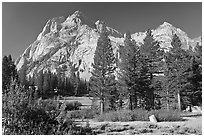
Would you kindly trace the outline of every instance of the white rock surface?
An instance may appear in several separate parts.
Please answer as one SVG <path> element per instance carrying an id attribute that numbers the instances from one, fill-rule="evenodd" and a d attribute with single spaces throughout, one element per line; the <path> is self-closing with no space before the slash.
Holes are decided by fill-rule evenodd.
<path id="1" fill-rule="evenodd" d="M 65 19 L 64 17 L 58 17 L 48 20 L 44 27 L 42 31 L 38 36 L 36 40 L 32 43 L 16 61 L 17 70 L 19 71 L 23 70 L 23 67 L 26 67 L 27 76 L 40 71 L 41 70 L 50 70 L 54 73 L 65 73 L 65 75 L 68 75 L 69 69 L 67 62 L 69 60 L 77 65 L 79 73 L 81 78 L 89 80 L 91 74 L 90 72 L 92 68 L 91 65 L 93 62 L 94 55 L 96 48 L 99 35 L 99 31 L 101 26 L 102 21 L 93 22 L 86 17 L 82 12 L 76 11 Z M 202 38 L 193 40 L 189 38 L 186 33 L 166 22 L 165 22 L 152 32 L 155 39 L 161 42 L 161 47 L 168 50 L 171 46 L 171 42 L 172 34 L 176 33 L 184 44 L 187 46 L 183 48 L 188 48 L 188 45 L 192 43 L 198 42 Z M 123 34 L 114 29 L 110 27 L 106 27 L 110 35 L 109 37 L 111 41 L 115 55 L 119 57 L 118 53 L 119 47 L 124 45 L 124 39 Z M 131 35 L 131 37 L 141 44 L 146 35 L 146 32 L 139 32 Z M 63 69 L 62 70 L 63 66 L 67 66 L 67 70 Z M 78 62 L 81 61 L 81 64 Z"/>
<path id="2" fill-rule="evenodd" d="M 149 118 L 150 122 L 155 123 L 157 123 L 157 120 L 155 116 L 153 115 L 149 116 Z"/>

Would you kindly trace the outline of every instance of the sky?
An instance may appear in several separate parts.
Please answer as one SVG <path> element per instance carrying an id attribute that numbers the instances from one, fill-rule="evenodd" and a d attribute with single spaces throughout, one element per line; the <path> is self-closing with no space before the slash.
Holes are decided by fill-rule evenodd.
<path id="1" fill-rule="evenodd" d="M 106 2 L 94 2 L 96 3 L 86 2 L 85 3 L 79 2 L 75 3 L 71 2 L 62 3 L 62 2 L 57 3 L 57 2 L 42 3 L 30 2 L 26 3 L 14 2 L 3 2 L 2 5 L 2 56 L 11 54 L 12 58 L 17 59 L 24 51 L 30 44 L 34 42 L 48 20 L 55 17 L 62 16 L 66 17 L 74 13 L 74 11 L 78 10 L 82 12 L 90 19 L 94 21 L 101 20 L 105 21 L 107 25 L 117 30 L 122 33 L 129 31 L 133 33 L 141 31 L 145 32 L 148 28 L 155 29 L 165 21 L 168 22 L 174 26 L 179 28 L 187 33 L 190 38 L 195 38 L 202 35 L 202 2 L 177 2 L 173 3 L 163 2 L 164 3 L 155 2 L 149 3 L 151 2 L 112 2 L 114 3 Z"/>

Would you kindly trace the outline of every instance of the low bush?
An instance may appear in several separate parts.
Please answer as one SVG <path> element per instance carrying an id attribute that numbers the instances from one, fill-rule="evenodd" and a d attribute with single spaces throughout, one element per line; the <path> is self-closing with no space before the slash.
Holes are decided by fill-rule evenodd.
<path id="1" fill-rule="evenodd" d="M 77 101 L 73 101 L 75 102 L 64 102 L 61 106 L 61 110 L 70 111 L 74 110 L 78 110 L 81 108 L 79 107 L 83 105 L 79 102 Z"/>
<path id="2" fill-rule="evenodd" d="M 111 122 L 120 121 L 132 121 L 133 117 L 133 113 L 129 110 L 121 110 L 119 111 L 111 111 L 102 115 L 99 115 L 95 117 L 98 121 L 102 122 L 103 121 L 113 121 Z"/>
<path id="3" fill-rule="evenodd" d="M 61 110 L 60 111 L 60 106 L 63 104 L 59 101 L 50 99 L 45 100 L 39 99 L 34 102 L 36 103 L 32 105 L 38 108 L 40 108 L 46 111 L 50 116 L 54 118 L 55 117 L 59 114 Z"/>
<path id="4" fill-rule="evenodd" d="M 71 118 L 88 119 L 92 119 L 99 113 L 95 110 L 90 108 L 85 108 L 87 109 L 76 110 L 72 111 L 70 115 L 71 115 Z"/>
<path id="5" fill-rule="evenodd" d="M 116 111 L 111 111 L 107 113 L 104 113 L 106 114 L 96 116 L 95 119 L 100 122 L 107 121 L 113 121 L 111 122 L 119 121 L 118 116 Z"/>
<path id="6" fill-rule="evenodd" d="M 70 112 L 68 111 L 62 111 L 59 109 L 60 105 L 60 103 L 52 100 L 42 100 L 40 99 L 36 101 L 31 98 L 29 98 L 29 91 L 25 90 L 24 87 L 20 86 L 13 89 L 4 94 L 2 94 L 2 113 L 3 119 L 2 124 L 3 134 L 8 135 L 54 135 L 77 134 L 92 134 L 92 131 L 90 127 L 79 127 L 75 125 L 70 117 L 67 117 L 67 112 Z M 73 103 L 74 105 L 72 106 L 79 106 L 79 103 Z"/>
<path id="7" fill-rule="evenodd" d="M 3 134 L 10 135 L 24 135 L 28 134 L 33 135 L 40 135 L 45 134 L 43 135 L 50 134 L 54 134 L 57 127 L 58 123 L 51 115 L 42 108 L 41 107 L 33 106 L 32 107 L 28 106 L 26 106 L 22 107 L 17 105 L 11 109 L 16 109 L 13 112 L 12 110 L 7 108 L 6 116 L 4 117 L 5 121 L 3 122 L 4 132 Z"/>
<path id="8" fill-rule="evenodd" d="M 182 119 L 181 115 L 180 114 L 182 113 L 176 110 L 169 110 L 161 109 L 159 110 L 152 110 L 148 112 L 149 117 L 151 115 L 155 115 L 156 118 L 158 122 L 165 121 L 181 121 Z"/>
<path id="9" fill-rule="evenodd" d="M 141 109 L 137 109 L 132 111 L 133 115 L 133 117 L 132 121 L 148 121 L 149 119 L 148 115 L 148 111 L 146 110 Z"/>
<path id="10" fill-rule="evenodd" d="M 173 110 L 153 110 L 149 111 L 140 109 L 138 109 L 131 111 L 132 110 L 127 110 L 111 111 L 102 115 L 99 115 L 95 117 L 96 119 L 97 120 L 101 122 L 102 121 L 113 121 L 111 122 L 119 121 L 123 122 L 128 121 L 149 121 L 149 116 L 151 115 L 155 115 L 156 118 L 159 122 L 164 121 L 178 121 L 182 120 L 181 115 L 180 117 L 180 112 Z"/>

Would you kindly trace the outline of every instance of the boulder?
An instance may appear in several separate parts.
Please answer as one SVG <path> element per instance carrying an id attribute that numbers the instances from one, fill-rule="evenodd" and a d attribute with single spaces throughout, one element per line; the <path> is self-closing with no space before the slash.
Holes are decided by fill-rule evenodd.
<path id="1" fill-rule="evenodd" d="M 149 116 L 149 118 L 150 122 L 157 123 L 157 120 L 155 116 L 153 115 Z"/>
<path id="2" fill-rule="evenodd" d="M 193 106 L 192 108 L 192 112 L 196 113 L 200 112 L 198 113 L 202 113 L 202 112 L 201 108 L 197 106 Z"/>

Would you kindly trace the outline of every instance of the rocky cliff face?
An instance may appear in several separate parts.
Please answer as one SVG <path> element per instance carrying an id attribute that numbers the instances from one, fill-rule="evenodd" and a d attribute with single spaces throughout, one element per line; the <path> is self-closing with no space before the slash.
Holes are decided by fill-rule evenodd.
<path id="1" fill-rule="evenodd" d="M 91 75 L 90 71 L 92 70 L 91 64 L 92 64 L 99 34 L 100 29 L 103 22 L 101 21 L 94 22 L 88 19 L 83 13 L 77 11 L 66 18 L 62 17 L 57 17 L 50 20 L 49 19 L 42 31 L 38 36 L 36 40 L 32 43 L 16 61 L 17 70 L 20 72 L 26 70 L 27 76 L 33 76 L 34 73 L 38 74 L 37 73 L 42 70 L 44 71 L 49 70 L 53 73 L 57 73 L 58 74 L 63 73 L 67 76 L 69 76 L 70 72 L 68 61 L 71 61 L 77 68 L 77 72 L 79 72 L 79 76 L 84 79 L 89 79 Z M 154 30 L 152 30 L 154 38 L 160 42 L 161 42 L 161 48 L 168 50 L 171 45 L 171 40 L 174 33 L 178 35 L 181 40 L 183 44 L 183 48 L 186 49 L 190 46 L 194 47 L 198 41 L 201 46 L 201 37 L 196 39 L 190 39 L 185 32 L 177 28 L 166 22 L 164 23 Z M 107 26 L 107 30 L 109 31 L 109 37 L 111 41 L 114 51 L 116 57 L 118 57 L 118 53 L 119 47 L 124 45 L 124 38 L 122 34 L 116 30 L 112 28 Z M 139 32 L 131 35 L 131 37 L 137 41 L 138 43 L 142 44 L 144 39 L 146 35 L 146 32 Z"/>

